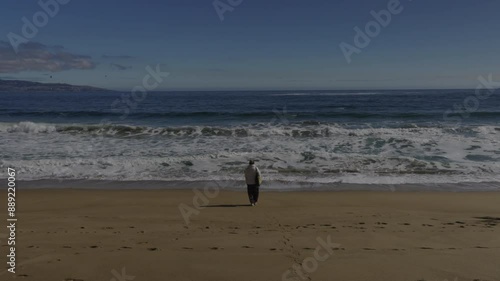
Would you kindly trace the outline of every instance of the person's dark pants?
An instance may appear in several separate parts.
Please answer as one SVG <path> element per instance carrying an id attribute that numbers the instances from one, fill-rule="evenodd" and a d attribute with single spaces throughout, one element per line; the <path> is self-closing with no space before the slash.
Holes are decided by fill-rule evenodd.
<path id="1" fill-rule="evenodd" d="M 257 185 L 247 185 L 247 189 L 248 195 L 250 202 L 251 203 L 257 203 L 259 195 L 259 186 Z"/>

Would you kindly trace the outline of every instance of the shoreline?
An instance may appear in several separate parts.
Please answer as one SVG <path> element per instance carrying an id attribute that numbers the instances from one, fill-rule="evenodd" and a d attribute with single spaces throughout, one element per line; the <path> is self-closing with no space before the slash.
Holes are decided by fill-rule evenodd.
<path id="1" fill-rule="evenodd" d="M 221 190 L 236 191 L 246 190 L 246 184 L 242 181 L 222 181 L 218 180 L 204 181 L 161 181 L 155 180 L 133 181 L 97 180 L 61 180 L 44 179 L 40 180 L 17 180 L 19 189 L 33 190 L 31 189 L 64 189 L 115 190 L 187 190 L 200 188 L 217 188 Z M 264 182 L 260 189 L 264 192 L 268 191 L 285 192 L 321 191 L 338 192 L 359 191 L 388 192 L 386 191 L 397 192 L 496 192 L 500 191 L 500 182 L 454 183 L 418 184 L 366 184 L 344 183 L 296 183 L 272 182 Z"/>

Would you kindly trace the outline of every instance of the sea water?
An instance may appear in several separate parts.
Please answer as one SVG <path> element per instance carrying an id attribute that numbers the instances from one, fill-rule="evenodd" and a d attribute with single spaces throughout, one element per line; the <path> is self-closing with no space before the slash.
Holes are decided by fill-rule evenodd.
<path id="1" fill-rule="evenodd" d="M 151 92 L 141 101 L 132 101 L 128 92 L 87 93 L 0 93 L 0 168 L 16 167 L 20 180 L 72 180 L 170 182 L 164 186 L 181 186 L 185 183 L 204 181 L 240 181 L 248 159 L 254 159 L 263 173 L 268 188 L 334 186 L 338 184 L 361 184 L 390 185 L 399 184 L 475 186 L 480 183 L 488 183 L 489 187 L 500 189 L 500 96 L 496 92 L 472 105 L 467 104 L 475 94 L 473 90 L 309 91 L 297 91 Z"/>

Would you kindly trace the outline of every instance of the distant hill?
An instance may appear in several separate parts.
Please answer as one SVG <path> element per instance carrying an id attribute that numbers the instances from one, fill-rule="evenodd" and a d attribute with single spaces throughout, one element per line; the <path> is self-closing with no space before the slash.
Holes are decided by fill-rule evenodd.
<path id="1" fill-rule="evenodd" d="M 105 92 L 109 92 L 110 90 L 95 87 L 87 86 L 79 86 L 67 84 L 59 83 L 41 83 L 28 81 L 18 80 L 0 80 L 0 92 Z"/>

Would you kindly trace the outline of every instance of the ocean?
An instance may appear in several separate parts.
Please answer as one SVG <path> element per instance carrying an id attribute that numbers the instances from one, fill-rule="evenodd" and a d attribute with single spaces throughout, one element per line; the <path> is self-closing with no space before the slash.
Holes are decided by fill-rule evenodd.
<path id="1" fill-rule="evenodd" d="M 223 181 L 243 186 L 243 171 L 249 159 L 255 159 L 264 176 L 264 186 L 270 189 L 284 189 L 347 186 L 415 185 L 431 189 L 435 186 L 453 186 L 466 189 L 500 189 L 500 97 L 497 92 L 479 95 L 472 90 L 304 91 L 151 92 L 142 100 L 133 100 L 128 92 L 91 93 L 0 93 L 0 168 L 16 167 L 19 181 L 49 180 L 55 183 L 69 181 L 115 182 L 138 181 L 146 189 L 148 182 L 161 182 L 164 187 L 184 186 L 188 183 Z"/>

